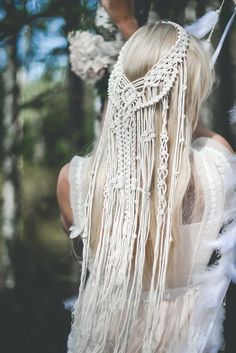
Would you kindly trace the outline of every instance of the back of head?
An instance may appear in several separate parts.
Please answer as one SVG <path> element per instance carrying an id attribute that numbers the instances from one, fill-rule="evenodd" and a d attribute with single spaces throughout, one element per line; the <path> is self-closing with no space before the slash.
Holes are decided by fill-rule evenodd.
<path id="1" fill-rule="evenodd" d="M 123 181 L 123 174 L 127 164 L 131 163 L 134 169 L 134 175 L 140 175 L 140 164 L 136 162 L 142 148 L 148 144 L 139 146 L 139 138 L 137 134 L 137 120 L 139 119 L 143 130 L 143 134 L 139 131 L 141 138 L 149 131 L 153 131 L 153 140 L 147 139 L 153 151 L 152 158 L 149 151 L 149 159 L 143 160 L 142 168 L 149 170 L 150 174 L 145 180 L 143 175 L 137 184 L 139 189 L 146 188 L 150 194 L 149 201 L 150 223 L 146 246 L 146 267 L 152 266 L 158 223 L 158 209 L 161 203 L 166 206 L 174 189 L 175 197 L 172 201 L 172 217 L 170 228 L 174 241 L 171 246 L 177 250 L 178 244 L 179 227 L 183 223 L 191 223 L 201 218 L 200 190 L 191 163 L 191 145 L 193 132 L 197 124 L 199 111 L 201 104 L 210 92 L 213 81 L 214 75 L 210 67 L 210 59 L 199 41 L 189 34 L 186 55 L 181 47 L 182 43 L 176 44 L 180 37 L 178 30 L 178 25 L 163 21 L 142 26 L 126 43 L 123 49 L 122 56 L 118 61 L 117 66 L 111 76 L 109 92 L 110 101 L 101 138 L 105 141 L 103 146 L 98 147 L 100 158 L 98 172 L 99 176 L 96 181 L 91 238 L 92 247 L 96 250 L 99 240 L 99 224 L 102 217 L 103 187 L 113 173 L 115 183 L 115 174 Z M 165 70 L 165 59 L 170 61 L 169 56 L 176 67 L 176 77 L 171 85 L 165 82 L 166 78 L 163 74 L 159 80 L 155 78 L 159 71 Z M 137 110 L 132 110 L 133 100 L 129 98 L 133 93 L 138 96 L 144 95 L 147 99 Z M 136 148 L 136 155 L 130 157 L 134 162 L 130 162 L 128 154 L 124 147 L 126 143 L 131 143 L 130 150 Z M 165 84 L 169 90 L 157 103 L 153 104 Z M 193 190 L 193 183 L 195 191 L 195 199 L 190 201 L 186 199 L 188 195 L 188 190 Z M 145 80 L 149 73 L 154 87 L 146 87 Z M 177 45 L 177 61 L 171 56 L 173 49 Z M 108 171 L 110 162 L 107 158 L 108 155 L 113 161 L 113 171 Z M 179 174 L 174 186 L 172 185 L 175 173 Z M 167 69 L 167 73 L 171 79 L 172 66 Z M 129 122 L 131 126 L 124 129 L 124 122 Z M 109 143 L 113 144 L 112 150 L 113 156 L 109 151 Z M 139 208 L 137 219 L 142 216 Z M 127 93 L 129 97 L 127 101 L 123 99 Z M 159 172 L 165 169 L 165 177 Z M 118 130 L 114 131 L 111 125 L 115 125 Z M 178 60 L 182 54 L 183 62 Z M 166 134 L 166 140 L 162 138 L 163 134 Z M 180 160 L 184 161 L 184 168 L 181 164 Z M 164 180 L 160 182 L 160 173 Z M 175 166 L 178 159 L 179 167 Z M 154 73 L 151 72 L 156 65 Z M 163 113 L 165 118 L 165 124 L 163 120 Z M 173 171 L 176 167 L 179 171 Z M 154 83 L 155 79 L 159 83 Z M 192 207 L 187 206 L 191 203 Z"/>
<path id="2" fill-rule="evenodd" d="M 126 49 L 123 56 L 124 72 L 130 81 L 134 81 L 143 76 L 171 50 L 175 44 L 177 39 L 177 31 L 171 24 L 159 22 L 155 22 L 142 27 L 137 31 L 133 35 L 126 44 Z M 211 90 L 214 79 L 214 72 L 210 65 L 210 55 L 203 47 L 200 41 L 192 35 L 189 34 L 189 43 L 187 51 L 187 80 L 186 103 L 186 113 L 192 124 L 193 131 L 195 130 L 197 122 L 200 107 L 202 103 L 208 96 Z"/>

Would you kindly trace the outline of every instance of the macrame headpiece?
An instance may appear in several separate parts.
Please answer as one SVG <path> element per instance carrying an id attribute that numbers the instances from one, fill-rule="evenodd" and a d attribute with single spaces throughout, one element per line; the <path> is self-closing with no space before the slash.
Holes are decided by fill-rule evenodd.
<path id="1" fill-rule="evenodd" d="M 174 22 L 160 22 L 175 27 L 177 34 L 176 43 L 165 56 L 160 59 L 145 76 L 132 82 L 124 75 L 123 58 L 126 48 L 126 44 L 122 49 L 109 81 L 109 103 L 103 130 L 94 160 L 86 203 L 86 222 L 83 236 L 84 244 L 84 257 L 81 280 L 80 295 L 74 314 L 75 325 L 78 321 L 78 352 L 106 352 L 107 337 L 113 337 L 113 352 L 125 353 L 133 323 L 138 313 L 138 307 L 143 287 L 143 277 L 145 258 L 145 248 L 149 234 L 150 216 L 150 192 L 153 173 L 157 173 L 157 191 L 158 195 L 156 236 L 150 285 L 149 286 L 148 308 L 144 318 L 145 332 L 143 338 L 143 353 L 156 352 L 155 334 L 159 318 L 160 307 L 164 292 L 169 250 L 171 241 L 172 205 L 181 162 L 182 150 L 185 139 L 185 101 L 187 78 L 186 56 L 189 39 L 185 30 Z M 92 209 L 96 179 L 103 150 L 107 151 L 107 166 L 100 236 L 93 267 L 88 281 L 85 285 L 90 247 Z M 171 90 L 176 83 L 178 98 L 178 103 L 176 107 L 176 143 L 174 147 L 174 158 L 170 183 L 167 191 L 168 161 L 169 157 L 168 142 L 168 108 Z M 162 119 L 160 136 L 155 135 L 156 105 L 159 104 L 160 114 L 158 118 Z M 154 169 L 155 155 L 155 142 L 160 139 L 159 164 L 157 170 Z M 115 331 L 111 333 L 111 327 L 116 327 Z"/>

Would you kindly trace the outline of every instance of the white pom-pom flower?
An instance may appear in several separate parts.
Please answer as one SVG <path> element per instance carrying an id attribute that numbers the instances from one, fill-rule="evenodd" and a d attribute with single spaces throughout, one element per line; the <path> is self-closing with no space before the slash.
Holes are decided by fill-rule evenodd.
<path id="1" fill-rule="evenodd" d="M 117 43 L 114 41 L 106 42 L 101 35 L 93 34 L 88 31 L 77 31 L 69 34 L 68 39 L 69 41 L 70 59 L 72 71 L 88 83 L 94 83 L 100 79 L 101 79 L 104 74 L 106 68 L 108 68 L 114 64 L 117 55 L 123 43 Z"/>

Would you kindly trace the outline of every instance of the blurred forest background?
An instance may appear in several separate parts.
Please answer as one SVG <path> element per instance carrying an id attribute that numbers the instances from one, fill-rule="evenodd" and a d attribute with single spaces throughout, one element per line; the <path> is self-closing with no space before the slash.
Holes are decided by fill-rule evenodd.
<path id="1" fill-rule="evenodd" d="M 63 300 L 77 293 L 79 278 L 79 266 L 73 258 L 70 242 L 60 227 L 59 213 L 55 196 L 56 180 L 61 167 L 70 160 L 73 155 L 87 153 L 94 139 L 94 123 L 97 119 L 96 104 L 98 91 L 93 87 L 87 85 L 71 72 L 68 57 L 68 45 L 67 36 L 70 31 L 77 29 L 87 29 L 92 27 L 97 1 L 68 0 L 1 0 L 0 5 L 0 159 L 1 166 L 0 179 L 1 194 L 0 235 L 0 352 L 5 353 L 65 353 L 67 336 L 70 329 L 70 312 L 64 309 Z M 227 38 L 217 64 L 218 85 L 203 112 L 203 119 L 209 127 L 221 134 L 236 148 L 236 131 L 229 123 L 228 112 L 234 104 L 235 62 L 236 52 L 235 44 L 236 31 L 235 25 Z M 216 9 L 220 6 L 220 1 L 153 0 L 153 11 L 161 18 L 167 18 L 185 24 L 202 15 L 209 9 Z M 236 297 L 235 286 L 231 286 L 228 297 L 226 328 L 226 353 L 235 353 Z M 216 43 L 232 12 L 232 1 L 226 0 L 221 19 L 213 39 Z"/>

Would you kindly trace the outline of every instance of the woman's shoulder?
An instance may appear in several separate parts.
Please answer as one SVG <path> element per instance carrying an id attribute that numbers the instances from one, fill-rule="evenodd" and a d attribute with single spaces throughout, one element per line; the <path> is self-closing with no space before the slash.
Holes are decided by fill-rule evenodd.
<path id="1" fill-rule="evenodd" d="M 232 147 L 226 139 L 222 136 L 218 134 L 215 134 L 210 138 L 214 141 L 218 143 L 225 148 L 232 154 L 234 154 L 234 151 Z"/>
<path id="2" fill-rule="evenodd" d="M 70 197 L 69 176 L 69 168 L 70 164 L 69 163 L 65 165 L 61 168 L 61 169 L 58 176 L 56 192 L 57 200 L 61 213 L 61 217 L 62 225 L 65 231 L 68 231 L 69 227 L 72 223 L 72 214 L 70 204 Z"/>
<path id="3" fill-rule="evenodd" d="M 198 136 L 193 140 L 192 144 L 193 148 L 195 148 L 199 150 L 201 150 L 205 148 L 209 149 L 213 149 L 217 150 L 225 155 L 230 157 L 231 156 L 235 153 L 232 147 L 228 141 L 222 136 L 219 134 L 212 132 L 211 133 L 213 134 L 206 135 L 202 135 Z"/>
<path id="4" fill-rule="evenodd" d="M 69 194 L 70 175 L 70 172 L 73 164 L 78 160 L 79 156 L 74 156 L 71 160 L 71 161 L 64 165 L 60 170 L 58 175 L 57 184 L 57 196 L 65 198 L 66 195 Z"/>

